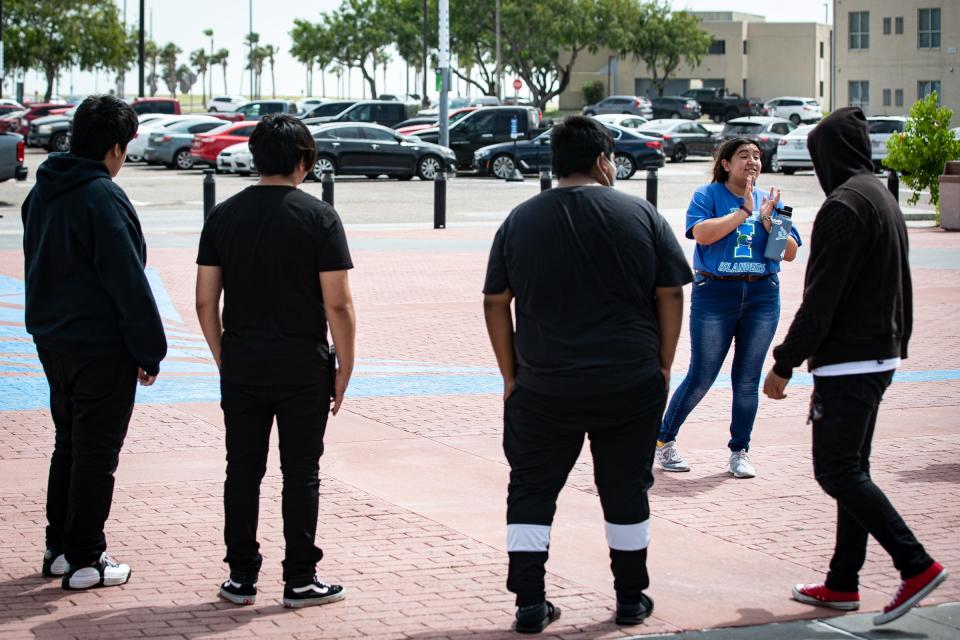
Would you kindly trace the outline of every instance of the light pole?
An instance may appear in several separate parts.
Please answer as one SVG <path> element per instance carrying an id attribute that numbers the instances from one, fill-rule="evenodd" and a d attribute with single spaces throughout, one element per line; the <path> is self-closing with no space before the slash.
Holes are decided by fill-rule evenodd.
<path id="1" fill-rule="evenodd" d="M 0 97 L 2 97 L 2 85 L 4 74 L 3 45 L 3 7 L 2 0 L 0 0 Z"/>
<path id="2" fill-rule="evenodd" d="M 441 80 L 441 87 L 439 105 L 439 144 L 445 147 L 449 146 L 449 125 L 448 102 L 450 56 L 449 45 L 449 0 L 439 0 L 438 21 L 438 29 L 439 69 Z"/>
<path id="3" fill-rule="evenodd" d="M 423 107 L 428 106 L 427 88 L 428 54 L 428 4 L 427 0 L 423 0 L 423 23 L 422 46 L 422 93 L 421 102 Z"/>
<path id="4" fill-rule="evenodd" d="M 253 0 L 249 0 L 249 32 L 248 30 L 250 44 L 249 45 L 249 55 L 250 77 L 250 99 L 254 100 L 254 74 L 252 53 L 254 44 L 252 37 L 253 30 L 252 29 L 252 6 Z"/>
<path id="5" fill-rule="evenodd" d="M 138 97 L 145 97 L 145 0 L 140 0 L 139 5 L 139 25 L 138 48 L 138 65 L 139 69 L 138 88 Z"/>
<path id="6" fill-rule="evenodd" d="M 495 11 L 495 55 L 496 59 L 495 68 L 495 92 L 499 102 L 502 98 L 501 57 L 501 35 L 500 12 L 500 0 L 496 0 Z"/>

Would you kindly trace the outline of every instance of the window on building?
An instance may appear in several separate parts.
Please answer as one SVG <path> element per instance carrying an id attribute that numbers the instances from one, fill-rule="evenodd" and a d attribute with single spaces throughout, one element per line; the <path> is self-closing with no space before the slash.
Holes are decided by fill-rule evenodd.
<path id="1" fill-rule="evenodd" d="M 941 101 L 941 84 L 939 80 L 930 80 L 924 81 L 922 80 L 917 83 L 918 88 L 917 95 L 918 100 L 924 99 L 932 93 L 937 92 L 937 104 L 939 105 Z"/>
<path id="2" fill-rule="evenodd" d="M 904 104 L 904 97 L 902 89 L 896 89 L 894 93 L 894 97 L 895 101 L 894 105 L 901 108 Z"/>
<path id="3" fill-rule="evenodd" d="M 745 39 L 742 43 L 742 48 L 744 56 L 745 55 L 748 53 L 747 48 L 748 50 L 748 45 L 746 40 Z"/>
<path id="4" fill-rule="evenodd" d="M 824 59 L 824 52 L 825 48 L 824 43 L 822 40 L 819 44 L 819 55 L 820 59 Z"/>
<path id="5" fill-rule="evenodd" d="M 884 35 L 891 35 L 891 23 L 892 21 L 890 17 L 884 17 L 882 23 L 883 27 L 882 27 Z"/>
<path id="6" fill-rule="evenodd" d="M 885 88 L 882 92 L 882 105 L 886 107 L 891 106 L 892 90 Z"/>
<path id="7" fill-rule="evenodd" d="M 869 11 L 861 11 L 859 12 L 849 12 L 849 49 L 869 49 Z"/>
<path id="8" fill-rule="evenodd" d="M 819 97 L 823 98 L 824 96 L 824 81 L 821 80 L 819 83 Z"/>
<path id="9" fill-rule="evenodd" d="M 918 32 L 918 48 L 939 48 L 941 35 L 940 33 L 941 17 L 941 10 L 937 8 L 919 9 Z"/>
<path id="10" fill-rule="evenodd" d="M 721 55 L 725 55 L 725 40 L 713 40 L 710 45 L 708 52 L 708 54 Z"/>
<path id="11" fill-rule="evenodd" d="M 895 18 L 894 22 L 894 26 L 895 34 L 899 35 L 903 34 L 904 30 L 904 25 L 903 18 L 904 17 L 900 16 Z"/>
<path id="12" fill-rule="evenodd" d="M 848 104 L 851 106 L 856 106 L 867 112 L 869 108 L 869 81 L 850 81 L 848 84 Z"/>

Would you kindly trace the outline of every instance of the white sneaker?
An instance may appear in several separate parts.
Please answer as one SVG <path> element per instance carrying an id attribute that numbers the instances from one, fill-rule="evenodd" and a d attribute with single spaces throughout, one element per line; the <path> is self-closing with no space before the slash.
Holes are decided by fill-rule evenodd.
<path id="1" fill-rule="evenodd" d="M 66 560 L 64 554 L 56 552 L 48 548 L 43 556 L 42 571 L 42 575 L 46 577 L 60 577 L 69 571 L 69 565 Z"/>
<path id="2" fill-rule="evenodd" d="M 729 461 L 728 471 L 736 478 L 752 478 L 756 475 L 755 470 L 751 464 L 746 450 L 739 450 L 741 451 L 732 452 Z"/>
<path id="3" fill-rule="evenodd" d="M 676 446 L 676 441 L 672 440 L 656 448 L 655 457 L 657 462 L 662 470 L 669 472 L 686 472 L 690 471 L 690 467 L 684 460 L 680 454 Z"/>
<path id="4" fill-rule="evenodd" d="M 64 590 L 79 590 L 98 587 L 118 586 L 124 584 L 129 580 L 131 569 L 129 565 L 117 563 L 105 551 L 95 565 L 83 567 L 72 568 L 64 575 L 61 585 Z"/>

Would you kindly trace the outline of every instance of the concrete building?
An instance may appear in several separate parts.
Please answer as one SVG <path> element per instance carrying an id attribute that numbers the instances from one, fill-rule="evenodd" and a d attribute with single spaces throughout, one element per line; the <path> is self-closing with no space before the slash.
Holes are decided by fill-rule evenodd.
<path id="1" fill-rule="evenodd" d="M 834 12 L 836 27 L 836 106 L 859 105 L 869 115 L 906 115 L 914 102 L 936 89 L 942 104 L 954 110 L 952 127 L 960 123 L 960 0 L 834 0 Z"/>
<path id="2" fill-rule="evenodd" d="M 764 101 L 783 95 L 817 98 L 825 110 L 829 107 L 831 87 L 830 78 L 831 26 L 817 23 L 768 23 L 763 16 L 733 12 L 692 12 L 701 18 L 703 27 L 713 38 L 710 51 L 698 66 L 681 65 L 667 84 L 665 95 L 676 95 L 691 88 L 710 87 L 725 87 L 732 92 Z M 560 109 L 578 109 L 583 105 L 582 86 L 585 81 L 601 81 L 608 89 L 607 94 L 656 95 L 646 65 L 631 58 L 620 58 L 611 51 L 600 50 L 595 54 L 581 53 L 573 70 L 569 87 L 560 97 Z"/>

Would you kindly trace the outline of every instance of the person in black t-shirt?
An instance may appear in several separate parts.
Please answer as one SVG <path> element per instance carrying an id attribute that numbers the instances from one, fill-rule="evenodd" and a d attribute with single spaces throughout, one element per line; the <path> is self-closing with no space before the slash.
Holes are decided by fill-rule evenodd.
<path id="1" fill-rule="evenodd" d="M 226 482 L 224 486 L 225 538 L 230 578 L 220 586 L 219 596 L 237 604 L 253 604 L 256 599 L 256 584 L 262 560 L 256 537 L 260 483 L 266 468 L 270 430 L 275 417 L 278 429 L 283 486 L 282 510 L 286 548 L 283 564 L 284 606 L 300 607 L 342 600 L 344 587 L 320 582 L 314 571 L 323 554 L 315 544 L 319 496 L 318 466 L 331 398 L 334 416 L 339 411 L 354 365 L 355 319 L 347 272 L 352 266 L 343 226 L 334 208 L 297 188 L 316 161 L 316 146 L 307 128 L 291 115 L 279 114 L 262 118 L 250 138 L 250 148 L 261 175 L 261 181 L 214 207 L 204 225 L 199 245 L 196 305 L 202 330 L 220 371 L 227 454 Z M 334 356 L 327 340 L 328 321 L 340 367 L 333 373 Z M 225 298 L 221 321 L 220 296 Z"/>
<path id="2" fill-rule="evenodd" d="M 488 331 L 504 383 L 504 451 L 511 468 L 507 511 L 508 589 L 516 594 L 516 631 L 535 633 L 559 617 L 559 610 L 545 599 L 544 573 L 557 497 L 581 450 L 585 433 L 590 438 L 597 486 L 603 508 L 617 600 L 617 624 L 638 624 L 652 611 L 653 603 L 643 591 L 650 585 L 646 569 L 649 520 L 647 492 L 653 483 L 652 466 L 658 429 L 666 401 L 670 373 L 682 321 L 683 285 L 692 281 L 692 273 L 667 222 L 647 201 L 611 190 L 616 176 L 612 137 L 604 126 L 589 118 L 571 116 L 551 133 L 552 168 L 560 178 L 559 186 L 535 196 L 512 211 L 497 232 L 491 251 L 484 289 L 484 309 Z M 515 301 L 516 331 L 510 304 Z"/>

